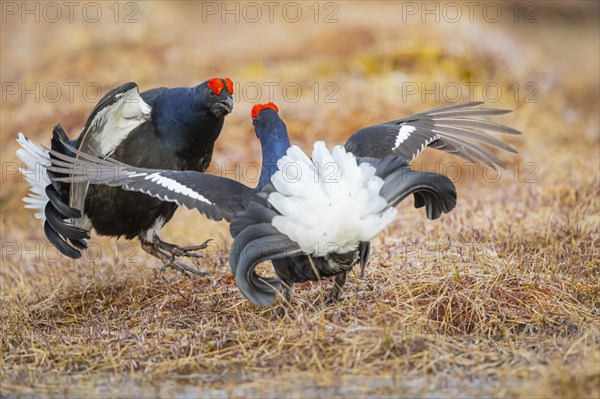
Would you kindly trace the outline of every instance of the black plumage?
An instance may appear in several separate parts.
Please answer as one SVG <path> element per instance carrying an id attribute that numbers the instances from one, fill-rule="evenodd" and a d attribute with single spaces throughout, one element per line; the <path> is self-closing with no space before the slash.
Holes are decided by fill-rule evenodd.
<path id="1" fill-rule="evenodd" d="M 187 88 L 157 88 L 139 94 L 136 83 L 127 83 L 106 94 L 94 108 L 77 140 L 70 142 L 60 124 L 54 128 L 51 149 L 57 154 L 78 157 L 68 147 L 77 148 L 83 153 L 103 156 L 107 155 L 131 165 L 159 169 L 205 171 L 211 161 L 214 144 L 222 129 L 225 116 L 231 112 L 233 105 L 232 93 L 233 85 L 230 79 L 213 78 L 195 87 Z M 181 247 L 159 240 L 158 232 L 172 217 L 178 206 L 140 193 L 126 191 L 118 187 L 54 181 L 45 188 L 46 199 L 42 194 L 40 201 L 44 208 L 46 237 L 64 254 L 73 258 L 80 257 L 92 227 L 99 235 L 123 236 L 129 239 L 139 237 L 145 250 L 162 260 L 166 266 L 171 266 L 183 271 L 198 272 L 193 268 L 175 261 L 175 256 L 200 256 L 195 251 L 206 246 Z M 47 166 L 48 154 L 31 150 L 31 143 L 20 135 L 19 140 L 23 148 L 17 153 L 25 162 L 33 160 Z M 59 178 L 63 174 L 47 171 L 49 178 Z"/>
<path id="2" fill-rule="evenodd" d="M 369 257 L 370 242 L 359 242 L 353 250 L 342 253 L 335 251 L 325 256 L 318 257 L 306 256 L 299 245 L 277 230 L 272 223 L 273 218 L 280 214 L 268 200 L 269 194 L 276 191 L 272 184 L 267 184 L 259 194 L 252 199 L 244 211 L 235 216 L 230 227 L 231 234 L 235 239 L 231 254 L 230 264 L 245 295 L 255 303 L 268 306 L 275 298 L 277 293 L 270 287 L 283 287 L 283 296 L 286 301 L 291 301 L 294 284 L 299 282 L 318 281 L 324 278 L 335 277 L 335 284 L 328 299 L 329 302 L 336 301 L 345 282 L 347 272 L 358 263 L 363 270 Z M 386 200 L 388 207 L 394 207 L 409 195 L 414 195 L 416 208 L 425 206 L 428 219 L 437 219 L 444 213 L 450 212 L 456 206 L 456 190 L 451 180 L 441 174 L 414 171 L 403 158 L 389 156 L 382 159 L 364 157 L 356 159 L 359 164 L 365 162 L 376 168 L 376 175 L 385 181 L 379 194 Z M 264 260 L 271 260 L 275 271 L 281 282 L 272 280 L 265 283 L 254 271 L 255 267 Z"/>
<path id="3" fill-rule="evenodd" d="M 291 149 L 285 125 L 278 116 L 276 105 L 255 105 L 252 114 L 256 133 L 262 144 L 263 166 L 258 186 L 253 189 L 231 180 L 195 172 L 185 172 L 136 168 L 112 160 L 85 156 L 76 161 L 59 153 L 50 170 L 68 175 L 59 179 L 119 186 L 197 210 L 212 219 L 231 221 L 230 231 L 235 240 L 231 252 L 230 265 L 241 292 L 254 303 L 268 306 L 274 299 L 282 286 L 285 301 L 290 302 L 295 282 L 312 281 L 335 276 L 335 285 L 328 299 L 337 301 L 348 272 L 357 262 L 364 269 L 370 250 L 369 241 L 359 240 L 343 251 L 334 247 L 324 255 L 313 256 L 299 243 L 275 226 L 274 219 L 282 214 L 271 201 L 271 195 L 281 193 L 275 187 L 273 175 L 276 171 L 273 167 Z M 489 122 L 466 117 L 503 114 L 507 111 L 472 108 L 479 102 L 441 108 L 433 111 L 359 130 L 350 137 L 344 146 L 346 152 L 353 154 L 355 165 L 369 164 L 383 184 L 377 193 L 387 204 L 379 213 L 392 208 L 409 195 L 413 194 L 415 207 L 425 207 L 428 219 L 436 219 L 456 206 L 456 193 L 454 185 L 447 177 L 439 174 L 413 171 L 408 162 L 428 146 L 453 153 L 463 157 L 497 165 L 501 161 L 480 143 L 511 151 L 505 144 L 484 133 L 486 128 L 492 132 L 519 133 L 514 130 Z M 259 262 L 271 260 L 278 278 L 264 278 L 257 275 L 255 269 Z M 451 111 L 453 116 L 449 122 L 446 117 Z M 89 167 L 94 167 L 94 175 L 88 172 Z M 315 210 L 303 209 L 307 213 Z"/>

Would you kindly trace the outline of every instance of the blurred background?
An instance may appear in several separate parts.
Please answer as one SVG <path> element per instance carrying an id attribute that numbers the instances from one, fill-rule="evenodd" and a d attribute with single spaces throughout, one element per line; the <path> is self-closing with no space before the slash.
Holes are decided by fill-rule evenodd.
<path id="1" fill-rule="evenodd" d="M 543 181 L 550 172 L 577 180 L 575 169 L 587 174 L 598 169 L 598 2 L 478 2 L 474 3 L 372 2 L 259 3 L 249 2 L 77 2 L 71 5 L 58 2 L 2 3 L 1 71 L 2 91 L 0 134 L 3 168 L 1 196 L 3 239 L 43 239 L 43 233 L 29 211 L 23 210 L 21 200 L 27 189 L 15 167 L 15 136 L 20 130 L 39 143 L 47 144 L 53 125 L 60 122 L 72 138 L 78 134 L 94 104 L 109 90 L 128 81 L 136 81 L 142 90 L 158 87 L 192 86 L 214 76 L 230 77 L 236 82 L 235 107 L 216 146 L 213 173 L 225 171 L 252 185 L 257 177 L 239 163 L 260 161 L 259 148 L 248 113 L 255 102 L 276 101 L 294 142 L 308 150 L 316 139 L 325 139 L 329 145 L 339 144 L 357 128 L 455 102 L 484 101 L 495 107 L 512 109 L 517 112 L 498 120 L 525 132 L 524 138 L 508 138 L 520 151 L 520 158 L 505 158 L 516 166 L 511 180 L 521 181 L 528 176 Z M 196 217 L 183 228 L 172 222 L 165 231 L 169 239 L 187 241 L 190 236 L 203 240 L 207 228 L 226 241 L 227 230 Z M 426 154 L 424 168 L 434 169 L 438 161 L 459 161 L 451 157 Z"/>
<path id="2" fill-rule="evenodd" d="M 509 167 L 500 175 L 483 167 L 472 168 L 452 156 L 426 151 L 414 167 L 449 173 L 458 186 L 459 202 L 456 210 L 439 224 L 423 226 L 423 215 L 408 202 L 400 205 L 400 215 L 390 230 L 398 242 L 409 238 L 415 232 L 461 241 L 461 230 L 485 237 L 515 221 L 522 237 L 537 237 L 541 226 L 565 239 L 591 230 L 597 241 L 598 204 L 570 213 L 582 199 L 597 198 L 599 190 L 600 146 L 599 119 L 600 50 L 599 3 L 594 1 L 426 2 L 417 1 L 231 2 L 122 1 L 118 2 L 1 2 L 0 70 L 1 90 L 0 132 L 2 176 L 0 199 L 2 251 L 1 290 L 17 287 L 22 281 L 48 269 L 49 258 L 55 271 L 83 270 L 86 266 L 63 258 L 48 249 L 41 224 L 21 202 L 28 189 L 18 171 L 16 136 L 21 131 L 37 143 L 48 145 L 53 125 L 59 122 L 74 139 L 97 101 L 110 89 L 132 80 L 143 90 L 159 87 L 192 86 L 217 75 L 235 80 L 235 110 L 228 116 L 214 154 L 212 170 L 254 185 L 258 177 L 245 166 L 260 161 L 260 147 L 252 128 L 249 111 L 255 102 L 276 101 L 294 143 L 309 151 L 315 139 L 325 140 L 329 146 L 343 143 L 346 137 L 361 127 L 456 102 L 485 101 L 492 107 L 516 111 L 493 120 L 523 131 L 523 137 L 503 137 L 520 151 L 518 156 L 501 155 Z M 164 240 L 191 245 L 214 237 L 217 254 L 225 254 L 230 241 L 227 224 L 207 221 L 193 212 L 180 210 L 164 230 Z M 43 260 L 7 249 L 6 242 L 51 251 Z M 133 255 L 151 270 L 159 264 L 137 248 Z M 207 268 L 218 262 L 226 276 L 225 259 L 219 255 L 205 259 Z M 113 248 L 113 240 L 91 236 L 103 248 Z M 110 253 L 101 259 L 112 265 Z M 456 227 L 460 220 L 465 230 Z"/>

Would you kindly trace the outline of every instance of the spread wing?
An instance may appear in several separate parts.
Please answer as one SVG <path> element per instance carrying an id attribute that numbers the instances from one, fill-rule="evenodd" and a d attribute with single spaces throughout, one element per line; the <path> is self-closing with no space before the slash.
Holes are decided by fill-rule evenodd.
<path id="1" fill-rule="evenodd" d="M 514 148 L 487 133 L 496 133 L 517 135 L 521 133 L 515 129 L 480 118 L 483 117 L 500 115 L 512 112 L 508 110 L 476 108 L 484 102 L 472 102 L 463 104 L 452 105 L 439 108 L 405 118 L 393 120 L 377 125 L 366 127 L 357 131 L 349 138 L 345 144 L 346 149 L 358 156 L 381 158 L 392 155 L 401 157 L 410 161 L 414 160 L 426 147 L 434 148 L 457 155 L 472 162 L 479 162 L 490 164 L 495 167 L 503 167 L 503 162 L 485 146 L 504 150 L 513 153 L 517 153 Z"/>
<path id="2" fill-rule="evenodd" d="M 275 178 L 273 183 L 269 183 L 250 201 L 245 210 L 235 215 L 229 229 L 234 239 L 230 257 L 230 266 L 240 290 L 244 296 L 256 304 L 266 306 L 274 301 L 277 289 L 282 285 L 279 279 L 268 279 L 258 276 L 255 270 L 257 265 L 263 261 L 270 260 L 277 264 L 281 259 L 311 254 L 301 242 L 317 243 L 325 237 L 328 244 L 335 248 L 346 248 L 346 242 L 354 242 L 359 252 L 361 268 L 363 271 L 369 254 L 369 241 L 363 241 L 360 236 L 360 232 L 352 228 L 352 224 L 345 224 L 344 219 L 352 217 L 351 212 L 368 215 L 373 202 L 362 202 L 362 208 L 356 207 L 356 202 L 349 207 L 349 197 L 329 198 L 329 207 L 309 206 L 279 208 L 269 200 L 270 196 L 283 193 Z M 363 157 L 356 160 L 360 163 L 367 162 L 375 168 L 375 174 L 384 182 L 378 193 L 385 200 L 384 204 L 386 208 L 394 207 L 412 193 L 415 199 L 415 207 L 425 207 L 428 219 L 436 219 L 443 213 L 449 213 L 456 205 L 456 192 L 454 184 L 445 176 L 434 173 L 413 171 L 404 158 L 390 157 L 380 159 Z M 343 217 L 331 222 L 328 236 L 320 235 L 319 226 L 313 224 L 302 227 L 303 222 L 313 220 L 320 224 L 327 223 L 326 213 L 331 213 L 334 208 L 344 208 Z M 291 229 L 281 230 L 282 224 L 274 223 L 274 219 L 283 217 L 293 220 L 288 213 L 290 209 L 298 212 L 299 218 L 295 220 Z M 341 163 L 337 163 L 341 170 L 339 183 L 346 184 L 344 177 L 358 184 L 358 180 L 350 175 L 352 169 Z M 290 182 L 288 195 L 294 192 L 290 185 L 312 183 L 312 179 Z M 368 189 L 368 184 L 354 193 L 356 197 L 364 195 Z M 281 197 L 281 201 L 295 201 L 299 197 L 292 195 Z M 376 235 L 392 220 L 390 221 L 373 228 Z M 311 191 L 310 184 L 295 192 L 302 193 Z M 314 256 L 314 262 L 326 262 L 322 256 Z M 338 235 L 333 231 L 343 225 L 343 233 Z M 373 219 L 362 218 L 362 224 L 372 223 Z M 303 262 L 310 268 L 307 258 L 293 262 Z M 339 202 L 332 208 L 332 204 L 337 198 Z M 335 193 L 339 190 L 332 188 L 330 193 Z M 298 240 L 301 231 L 304 239 Z M 282 267 L 290 267 L 284 262 Z"/>
<path id="3" fill-rule="evenodd" d="M 82 131 L 77 143 L 77 148 L 81 151 L 76 154 L 77 159 L 83 154 L 93 154 L 110 155 L 132 130 L 150 119 L 151 107 L 144 101 L 140 95 L 137 84 L 131 82 L 120 86 L 110 91 L 100 100 L 91 113 Z M 71 207 L 79 210 L 83 213 L 84 205 L 89 182 L 81 180 L 71 185 L 69 203 Z M 85 223 L 84 219 L 75 219 L 74 222 L 79 226 Z"/>
<path id="4" fill-rule="evenodd" d="M 254 194 L 254 190 L 236 181 L 218 176 L 192 171 L 181 171 L 138 168 L 121 163 L 108 157 L 101 159 L 70 148 L 78 156 L 75 158 L 50 150 L 52 165 L 48 167 L 49 171 L 62 175 L 52 180 L 74 183 L 101 184 L 121 187 L 126 190 L 140 192 L 167 202 L 172 202 L 190 209 L 195 209 L 210 219 L 215 220 L 223 219 L 230 221 L 236 213 L 241 212 Z"/>

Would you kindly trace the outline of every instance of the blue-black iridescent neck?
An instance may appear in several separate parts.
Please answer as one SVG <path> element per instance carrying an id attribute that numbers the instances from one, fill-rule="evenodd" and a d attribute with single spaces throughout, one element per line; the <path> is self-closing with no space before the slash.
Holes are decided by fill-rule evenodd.
<path id="1" fill-rule="evenodd" d="M 156 100 L 152 112 L 152 118 L 156 128 L 154 132 L 160 132 L 159 138 L 166 148 L 172 151 L 179 157 L 189 159 L 196 159 L 205 156 L 203 148 L 212 148 L 212 144 L 218 137 L 224 122 L 224 117 L 217 118 L 210 110 L 208 103 L 203 92 L 196 87 L 189 88 L 185 87 L 166 89 Z"/>
<path id="2" fill-rule="evenodd" d="M 280 118 L 275 110 L 270 109 L 266 109 L 261 111 L 260 115 L 256 117 L 254 121 L 256 133 L 261 143 L 263 160 L 262 167 L 257 189 L 261 189 L 270 182 L 270 178 L 277 170 L 277 161 L 286 154 L 287 149 L 290 147 L 290 143 L 286 126 Z"/>

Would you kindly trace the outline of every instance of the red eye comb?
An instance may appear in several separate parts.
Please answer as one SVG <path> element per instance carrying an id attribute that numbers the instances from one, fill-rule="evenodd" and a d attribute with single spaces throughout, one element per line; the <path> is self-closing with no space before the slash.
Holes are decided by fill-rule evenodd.
<path id="1" fill-rule="evenodd" d="M 229 78 L 225 78 L 225 83 L 228 90 L 230 94 L 234 94 L 234 82 Z"/>
<path id="2" fill-rule="evenodd" d="M 218 78 L 213 78 L 208 81 L 208 86 L 216 95 L 220 95 L 221 92 L 224 87 L 224 85 L 222 79 Z"/>
<path id="3" fill-rule="evenodd" d="M 261 111 L 265 109 L 270 108 L 276 111 L 277 112 L 279 112 L 277 105 L 272 102 L 268 102 L 270 103 L 262 104 L 258 104 L 254 105 L 252 109 L 251 114 L 252 119 L 254 119 Z"/>

